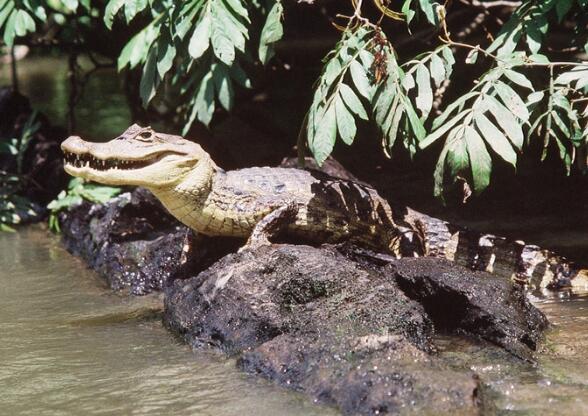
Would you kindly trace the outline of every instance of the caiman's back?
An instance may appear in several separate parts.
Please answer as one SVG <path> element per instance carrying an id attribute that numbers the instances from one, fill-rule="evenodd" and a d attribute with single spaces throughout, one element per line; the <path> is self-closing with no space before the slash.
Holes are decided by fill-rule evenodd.
<path id="1" fill-rule="evenodd" d="M 214 178 L 212 188 L 207 204 L 215 206 L 233 225 L 224 227 L 231 236 L 236 234 L 230 230 L 238 228 L 245 237 L 261 219 L 273 211 L 288 204 L 295 206 L 296 216 L 286 227 L 288 235 L 311 241 L 322 242 L 338 242 L 348 240 L 359 242 L 370 247 L 387 251 L 392 250 L 397 228 L 393 222 L 390 206 L 373 188 L 355 182 L 334 178 L 319 172 L 287 168 L 254 167 L 217 174 Z"/>

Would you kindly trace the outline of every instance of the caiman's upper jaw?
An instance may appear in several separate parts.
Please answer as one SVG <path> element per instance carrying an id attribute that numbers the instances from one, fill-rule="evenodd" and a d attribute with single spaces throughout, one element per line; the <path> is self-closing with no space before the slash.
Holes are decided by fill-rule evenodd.
<path id="1" fill-rule="evenodd" d="M 88 168 L 99 171 L 118 170 L 127 170 L 140 169 L 156 163 L 164 157 L 169 155 L 178 154 L 174 152 L 163 152 L 150 155 L 143 159 L 125 159 L 110 158 L 104 159 L 96 157 L 89 153 L 76 153 L 70 152 L 64 149 L 64 165 L 69 169 L 73 168 L 76 169 Z"/>

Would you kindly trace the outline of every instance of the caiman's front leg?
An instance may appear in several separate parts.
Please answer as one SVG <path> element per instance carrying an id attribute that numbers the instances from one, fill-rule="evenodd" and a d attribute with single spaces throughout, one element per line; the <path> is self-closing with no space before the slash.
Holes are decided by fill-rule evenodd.
<path id="1" fill-rule="evenodd" d="M 297 204 L 291 203 L 273 210 L 259 221 L 254 228 L 246 244 L 242 249 L 249 248 L 253 248 L 270 244 L 270 238 L 275 236 L 293 221 L 294 221 L 298 212 Z"/>

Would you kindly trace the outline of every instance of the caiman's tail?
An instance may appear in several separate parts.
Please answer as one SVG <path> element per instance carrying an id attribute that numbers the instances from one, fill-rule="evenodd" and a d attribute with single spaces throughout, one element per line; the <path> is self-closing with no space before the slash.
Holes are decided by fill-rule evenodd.
<path id="1" fill-rule="evenodd" d="M 423 243 L 422 251 L 424 255 L 447 258 L 471 269 L 487 271 L 496 275 L 508 278 L 526 285 L 532 289 L 545 288 L 556 290 L 567 287 L 588 290 L 588 269 L 581 269 L 563 257 L 534 245 L 528 245 L 521 241 L 514 241 L 489 234 L 484 234 L 457 227 L 439 219 L 431 217 L 408 208 L 404 215 L 403 220 L 417 230 Z"/>

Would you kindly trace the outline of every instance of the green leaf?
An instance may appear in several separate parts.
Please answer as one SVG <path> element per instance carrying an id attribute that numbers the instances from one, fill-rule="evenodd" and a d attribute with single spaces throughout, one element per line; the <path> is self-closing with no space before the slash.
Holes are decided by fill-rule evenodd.
<path id="1" fill-rule="evenodd" d="M 526 39 L 527 45 L 532 54 L 536 54 L 540 51 L 542 44 L 542 34 L 537 26 L 536 21 L 532 21 L 528 23 L 526 30 Z"/>
<path id="2" fill-rule="evenodd" d="M 411 8 L 411 4 L 412 0 L 404 0 L 404 2 L 401 8 L 401 12 L 405 15 L 407 25 L 408 27 L 416 14 L 416 12 Z M 409 33 L 411 33 L 410 28 L 409 26 L 408 29 Z"/>
<path id="3" fill-rule="evenodd" d="M 110 0 L 106 6 L 104 13 L 104 23 L 108 29 L 112 29 L 114 18 L 118 12 L 125 4 L 125 0 Z"/>
<path id="4" fill-rule="evenodd" d="M 434 121 L 432 127 L 433 130 L 441 126 L 454 111 L 460 111 L 466 101 L 475 96 L 479 95 L 479 93 L 475 91 L 472 91 L 460 97 L 455 101 L 448 106 Z"/>
<path id="5" fill-rule="evenodd" d="M 518 72 L 516 72 L 510 69 L 505 69 L 504 74 L 510 81 L 522 87 L 527 88 L 532 91 L 534 90 L 532 83 L 522 74 Z"/>
<path id="6" fill-rule="evenodd" d="M 214 53 L 219 59 L 221 61 L 230 67 L 234 61 L 235 57 L 235 48 L 233 43 L 231 39 L 224 30 L 223 27 L 217 24 L 216 18 L 212 23 L 211 43 Z"/>
<path id="7" fill-rule="evenodd" d="M 125 17 L 127 24 L 132 21 L 135 16 L 146 8 L 148 4 L 148 0 L 131 0 L 126 2 L 124 11 L 125 13 Z"/>
<path id="8" fill-rule="evenodd" d="M 13 11 L 8 18 L 6 25 L 4 29 L 4 36 L 3 36 L 5 44 L 10 48 L 13 44 L 16 33 L 15 32 L 15 28 L 16 18 L 18 13 L 17 11 Z"/>
<path id="9" fill-rule="evenodd" d="M 371 100 L 373 92 L 368 78 L 365 70 L 361 64 L 357 61 L 352 61 L 350 65 L 350 70 L 353 81 L 359 93 L 367 99 Z"/>
<path id="10" fill-rule="evenodd" d="M 208 48 L 210 43 L 212 21 L 210 13 L 205 13 L 200 21 L 197 25 L 191 37 L 188 48 L 188 52 L 193 59 L 197 59 L 201 57 Z"/>
<path id="11" fill-rule="evenodd" d="M 436 26 L 440 25 L 439 24 L 439 19 L 436 9 L 441 6 L 437 2 L 430 0 L 419 0 L 419 4 L 421 9 L 424 13 L 430 23 Z"/>
<path id="12" fill-rule="evenodd" d="M 506 84 L 500 81 L 498 81 L 493 85 L 500 98 L 508 109 L 523 121 L 527 121 L 529 117 L 529 113 L 526 105 L 517 93 L 510 87 Z"/>
<path id="13" fill-rule="evenodd" d="M 488 95 L 484 97 L 484 102 L 489 110 L 495 118 L 499 126 L 504 130 L 511 141 L 519 150 L 522 147 L 524 138 L 521 126 L 511 112 L 496 100 L 493 96 Z"/>
<path id="14" fill-rule="evenodd" d="M 166 36 L 161 38 L 158 44 L 157 70 L 161 79 L 163 79 L 165 75 L 171 68 L 173 64 L 173 61 L 176 55 L 176 50 L 175 46 L 170 38 Z"/>
<path id="15" fill-rule="evenodd" d="M 584 78 L 588 78 L 588 68 L 585 66 L 578 66 L 570 71 L 565 72 L 561 74 L 555 79 L 554 83 L 562 85 L 568 85 L 573 82 Z"/>
<path id="16" fill-rule="evenodd" d="M 243 6 L 243 2 L 240 0 L 224 0 L 234 12 L 238 13 L 237 14 L 248 22 L 250 21 L 248 16 L 248 12 L 246 8 Z"/>
<path id="17" fill-rule="evenodd" d="M 539 102 L 543 99 L 545 95 L 543 91 L 538 91 L 532 93 L 528 95 L 527 100 L 527 105 L 528 107 Z"/>
<path id="18" fill-rule="evenodd" d="M 230 111 L 232 107 L 233 103 L 234 94 L 231 80 L 229 76 L 229 72 L 227 67 L 222 64 L 218 64 L 214 66 L 213 73 L 213 79 L 217 96 L 221 105 L 225 110 Z"/>
<path id="19" fill-rule="evenodd" d="M 474 64 L 477 60 L 479 52 L 479 49 L 475 48 L 477 49 L 471 49 L 466 57 L 465 62 L 467 64 Z"/>
<path id="20" fill-rule="evenodd" d="M 21 9 L 22 10 L 18 10 L 14 24 L 15 35 L 20 37 L 25 35 L 29 32 L 34 32 L 36 27 L 35 23 L 31 16 L 26 11 Z"/>
<path id="21" fill-rule="evenodd" d="M 390 125 L 389 130 L 385 132 L 389 149 L 391 150 L 395 143 L 398 135 L 399 125 L 401 120 L 404 113 L 404 109 L 403 104 L 399 102 L 398 105 L 393 107 L 393 113 Z"/>
<path id="22" fill-rule="evenodd" d="M 562 119 L 557 111 L 553 111 L 552 114 L 553 120 L 556 126 L 560 129 L 563 134 L 565 138 L 570 138 L 571 134 L 570 130 L 566 124 Z"/>
<path id="23" fill-rule="evenodd" d="M 354 118 L 345 105 L 341 96 L 339 94 L 335 100 L 335 109 L 336 113 L 337 127 L 340 136 L 344 143 L 348 145 L 352 144 L 356 134 L 356 126 Z"/>
<path id="24" fill-rule="evenodd" d="M 466 109 L 451 119 L 449 122 L 445 123 L 437 129 L 432 132 L 423 140 L 419 144 L 419 148 L 424 149 L 433 143 L 441 137 L 467 115 L 471 113 L 471 109 Z"/>
<path id="25" fill-rule="evenodd" d="M 436 87 L 439 88 L 445 79 L 446 72 L 443 60 L 436 54 L 431 55 L 431 60 L 430 69 L 431 75 L 435 82 Z"/>
<path id="26" fill-rule="evenodd" d="M 416 70 L 416 81 L 418 88 L 418 93 L 416 99 L 416 107 L 420 110 L 422 115 L 422 119 L 426 119 L 431 109 L 433 101 L 433 94 L 430 83 L 430 76 L 429 72 L 425 66 L 419 63 Z"/>
<path id="27" fill-rule="evenodd" d="M 462 127 L 456 130 L 455 138 L 448 140 L 448 145 L 447 164 L 450 169 L 450 174 L 452 178 L 454 178 L 459 175 L 463 175 L 463 172 L 466 172 L 469 166 L 469 158 L 466 143 L 463 139 L 463 133 L 466 127 Z"/>
<path id="28" fill-rule="evenodd" d="M 144 65 L 140 85 L 140 94 L 144 106 L 148 106 L 147 105 L 155 95 L 158 82 L 156 67 L 158 53 L 156 48 L 152 48 L 148 56 L 145 66 Z"/>
<path id="29" fill-rule="evenodd" d="M 283 15 L 283 6 L 281 1 L 276 1 L 269 12 L 262 30 L 260 38 L 259 50 L 258 52 L 260 60 L 264 65 L 272 58 L 275 52 L 271 44 L 273 44 L 281 39 L 283 35 L 283 27 L 281 22 Z"/>
<path id="30" fill-rule="evenodd" d="M 446 144 L 443 148 L 436 164 L 434 172 L 434 196 L 438 197 L 442 196 L 443 192 L 443 186 L 445 173 L 445 169 L 447 154 L 449 150 L 449 146 Z"/>
<path id="31" fill-rule="evenodd" d="M 317 163 L 321 166 L 333 150 L 336 138 L 336 114 L 334 106 L 329 106 L 318 123 L 312 143 L 309 144 Z"/>
<path id="32" fill-rule="evenodd" d="M 409 123 L 415 136 L 418 141 L 420 141 L 424 139 L 426 135 L 426 131 L 421 121 L 418 117 L 412 105 L 407 97 L 403 96 L 403 103 Z"/>
<path id="33" fill-rule="evenodd" d="M 472 176 L 475 194 L 478 194 L 488 187 L 490 180 L 490 176 L 492 168 L 492 163 L 490 155 L 487 150 L 482 139 L 473 127 L 467 126 L 464 135 L 466 143 L 472 171 Z"/>
<path id="34" fill-rule="evenodd" d="M 78 0 L 61 0 L 61 2 L 69 11 L 74 12 L 77 10 L 78 6 Z"/>
<path id="35" fill-rule="evenodd" d="M 350 87 L 345 84 L 341 84 L 339 91 L 345 103 L 352 112 L 362 119 L 368 120 L 368 116 L 360 100 L 355 93 Z"/>
<path id="36" fill-rule="evenodd" d="M 453 53 L 450 47 L 447 46 L 441 49 L 441 50 L 444 60 L 446 76 L 447 79 L 449 79 L 452 73 L 453 67 L 455 63 L 455 59 L 453 55 Z"/>
<path id="37" fill-rule="evenodd" d="M 489 119 L 482 114 L 476 114 L 475 119 L 474 120 L 483 138 L 498 155 L 514 167 L 516 167 L 517 155 L 513 149 L 511 144 L 502 132 L 495 126 L 491 123 Z"/>
<path id="38" fill-rule="evenodd" d="M 0 8 L 0 28 L 2 28 L 14 10 L 14 3 L 10 2 L 9 3 L 4 6 L 6 7 Z M 6 28 L 4 28 L 5 32 L 6 35 Z"/>
<path id="39" fill-rule="evenodd" d="M 211 72 L 207 72 L 202 79 L 195 97 L 192 103 L 192 111 L 186 125 L 183 130 L 185 134 L 196 118 L 205 125 L 208 126 L 212 118 L 215 109 L 214 94 L 214 84 Z"/>

